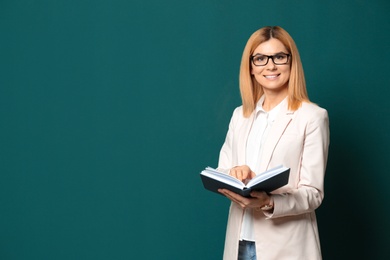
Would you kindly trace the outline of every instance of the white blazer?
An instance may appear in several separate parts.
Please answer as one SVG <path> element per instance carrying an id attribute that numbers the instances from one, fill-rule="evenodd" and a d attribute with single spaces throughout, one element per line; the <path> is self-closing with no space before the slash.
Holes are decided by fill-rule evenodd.
<path id="1" fill-rule="evenodd" d="M 260 172 L 279 165 L 283 165 L 290 168 L 290 175 L 288 185 L 272 192 L 274 203 L 274 211 L 271 215 L 261 211 L 254 211 L 254 224 L 256 244 L 257 259 L 275 260 L 292 259 L 302 260 L 307 259 L 312 260 L 321 259 L 321 250 L 315 213 L 315 209 L 319 207 L 324 197 L 324 177 L 328 153 L 329 141 L 329 123 L 327 111 L 314 104 L 304 102 L 297 111 L 289 111 L 286 102 L 282 106 L 264 144 L 263 155 L 260 159 Z M 236 108 L 231 119 L 228 132 L 220 153 L 218 168 L 227 172 L 233 167 L 246 164 L 246 143 L 254 118 L 254 113 L 248 118 L 243 117 L 242 106 Z M 224 253 L 224 260 L 236 260 L 238 255 L 238 244 L 243 213 L 243 209 L 237 203 L 232 203 L 230 208 L 227 226 Z"/>

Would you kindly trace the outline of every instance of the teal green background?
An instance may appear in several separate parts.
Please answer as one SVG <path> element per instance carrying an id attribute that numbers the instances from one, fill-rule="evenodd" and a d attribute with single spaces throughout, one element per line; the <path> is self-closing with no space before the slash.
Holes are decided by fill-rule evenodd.
<path id="1" fill-rule="evenodd" d="M 388 244 L 390 231 L 390 180 L 388 167 L 390 139 L 389 71 L 390 51 L 390 2 L 385 0 L 362 1 L 256 1 L 142 0 L 136 1 L 114 0 L 14 0 L 0 0 L 0 259 L 221 259 L 229 204 L 226 199 L 204 190 L 198 174 L 206 165 L 215 166 L 233 108 L 239 105 L 238 74 L 242 51 L 250 34 L 259 28 L 268 25 L 280 25 L 293 36 L 301 53 L 311 100 L 328 110 L 331 122 L 331 143 L 326 180 L 325 200 L 317 212 L 324 259 L 388 259 L 390 255 Z"/>

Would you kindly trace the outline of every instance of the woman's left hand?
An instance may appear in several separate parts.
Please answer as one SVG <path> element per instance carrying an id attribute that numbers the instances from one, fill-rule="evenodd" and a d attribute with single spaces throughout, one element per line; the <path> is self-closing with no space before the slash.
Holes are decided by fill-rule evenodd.
<path id="1" fill-rule="evenodd" d="M 271 200 L 270 196 L 265 192 L 261 191 L 254 191 L 250 193 L 251 197 L 247 198 L 226 189 L 219 189 L 218 191 L 232 201 L 238 204 L 243 208 L 260 208 L 266 205 L 270 205 Z"/>

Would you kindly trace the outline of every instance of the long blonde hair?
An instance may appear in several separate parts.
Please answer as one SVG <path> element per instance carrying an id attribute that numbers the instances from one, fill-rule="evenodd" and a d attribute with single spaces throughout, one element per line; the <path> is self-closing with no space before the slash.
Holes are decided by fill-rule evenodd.
<path id="1" fill-rule="evenodd" d="M 309 102 L 303 68 L 297 47 L 291 36 L 282 28 L 278 26 L 268 26 L 260 29 L 253 33 L 249 39 L 244 49 L 241 62 L 239 80 L 244 116 L 249 117 L 254 110 L 257 103 L 260 98 L 264 93 L 262 88 L 251 73 L 251 57 L 254 51 L 260 44 L 269 40 L 272 38 L 277 39 L 281 41 L 291 56 L 290 64 L 291 68 L 288 86 L 288 108 L 293 111 L 298 109 L 303 101 Z"/>

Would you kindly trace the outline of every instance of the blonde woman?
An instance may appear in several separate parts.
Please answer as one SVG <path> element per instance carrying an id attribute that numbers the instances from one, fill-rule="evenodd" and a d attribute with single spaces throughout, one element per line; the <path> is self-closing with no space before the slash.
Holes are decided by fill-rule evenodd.
<path id="1" fill-rule="evenodd" d="M 218 191 L 232 201 L 229 213 L 224 252 L 224 259 L 265 259 L 269 260 L 298 259 L 321 259 L 321 251 L 315 211 L 320 205 L 324 197 L 324 177 L 328 153 L 329 139 L 328 111 L 310 102 L 307 93 L 303 69 L 298 51 L 294 41 L 288 33 L 279 26 L 261 28 L 252 34 L 247 43 L 243 52 L 240 70 L 240 89 L 243 105 L 235 109 L 230 122 L 226 139 L 221 149 L 218 168 L 244 182 L 257 174 L 279 165 L 283 165 L 290 168 L 290 177 L 287 185 L 268 194 L 260 191 L 252 192 L 251 198 L 246 198 L 224 189 Z"/>

